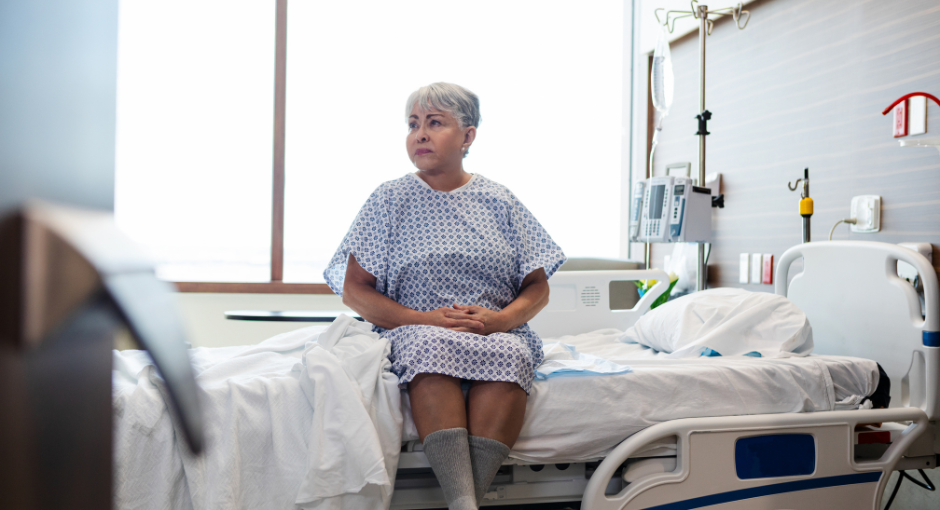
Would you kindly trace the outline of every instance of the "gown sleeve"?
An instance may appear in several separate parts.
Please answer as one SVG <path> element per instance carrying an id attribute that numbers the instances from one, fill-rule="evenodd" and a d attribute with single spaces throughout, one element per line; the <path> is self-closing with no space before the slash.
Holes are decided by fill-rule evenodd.
<path id="1" fill-rule="evenodd" d="M 517 270 L 515 283 L 518 288 L 526 276 L 539 268 L 543 268 L 548 278 L 565 262 L 567 258 L 562 250 L 529 210 L 514 195 L 510 195 L 511 207 L 509 225 L 516 255 L 516 262 Z"/>
<path id="2" fill-rule="evenodd" d="M 337 295 L 341 297 L 350 254 L 354 255 L 360 266 L 376 278 L 376 290 L 384 294 L 386 290 L 389 255 L 389 222 L 386 190 L 384 184 L 372 193 L 360 210 L 336 252 L 331 259 L 323 275 L 326 282 Z"/>

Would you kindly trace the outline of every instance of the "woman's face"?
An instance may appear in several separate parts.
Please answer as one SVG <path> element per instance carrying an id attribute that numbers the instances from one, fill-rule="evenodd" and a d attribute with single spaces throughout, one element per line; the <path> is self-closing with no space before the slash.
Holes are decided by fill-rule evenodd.
<path id="1" fill-rule="evenodd" d="M 464 150 L 468 148 L 474 139 L 476 128 L 471 126 L 461 129 L 457 121 L 450 113 L 436 110 L 425 110 L 416 104 L 413 108 L 408 120 L 408 134 L 405 142 L 409 158 L 418 169 L 424 171 L 455 171 L 461 169 Z"/>

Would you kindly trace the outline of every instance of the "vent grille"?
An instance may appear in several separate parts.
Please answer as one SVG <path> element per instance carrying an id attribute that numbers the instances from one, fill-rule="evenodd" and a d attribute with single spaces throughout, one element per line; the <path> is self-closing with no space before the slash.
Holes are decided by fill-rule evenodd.
<path id="1" fill-rule="evenodd" d="M 600 293 L 597 287 L 593 286 L 587 286 L 582 289 L 581 294 L 581 301 L 584 306 L 592 307 L 597 306 L 600 300 Z"/>

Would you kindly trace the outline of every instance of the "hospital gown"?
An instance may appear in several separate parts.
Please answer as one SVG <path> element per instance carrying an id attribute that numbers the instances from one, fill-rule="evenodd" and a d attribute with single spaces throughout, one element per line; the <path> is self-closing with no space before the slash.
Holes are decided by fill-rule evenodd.
<path id="1" fill-rule="evenodd" d="M 549 278 L 567 258 L 530 211 L 505 187 L 476 173 L 464 186 L 450 192 L 436 191 L 415 174 L 410 173 L 401 178 L 383 183 L 370 195 L 323 274 L 334 293 L 341 295 L 349 256 L 353 254 L 360 265 L 376 278 L 376 290 L 410 309 L 429 311 L 454 305 L 476 305 L 498 311 L 510 304 L 518 295 L 522 281 L 530 273 L 542 267 Z M 375 327 L 376 331 L 391 342 L 392 369 L 403 385 L 420 373 L 438 373 L 468 380 L 516 382 L 528 393 L 534 377 L 534 370 L 543 359 L 541 339 L 526 323 L 506 333 L 496 333 L 486 336 L 427 325 L 408 325 L 389 330 Z"/>

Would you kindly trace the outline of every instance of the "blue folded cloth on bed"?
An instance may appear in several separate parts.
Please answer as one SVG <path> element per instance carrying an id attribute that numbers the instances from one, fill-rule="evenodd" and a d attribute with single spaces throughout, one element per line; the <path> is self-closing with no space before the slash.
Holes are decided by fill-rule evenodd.
<path id="1" fill-rule="evenodd" d="M 705 350 L 701 353 L 700 357 L 721 357 L 722 354 L 714 350 L 709 348 L 705 348 Z M 760 358 L 762 357 L 761 353 L 756 351 L 752 351 L 743 354 L 743 356 L 753 357 Z"/>
<path id="2" fill-rule="evenodd" d="M 578 352 L 574 346 L 567 344 L 556 342 L 545 344 L 543 348 L 545 356 L 544 360 L 536 369 L 536 380 L 543 380 L 554 377 L 565 376 L 580 376 L 607 375 L 633 372 L 631 367 L 615 363 L 597 356 Z"/>

